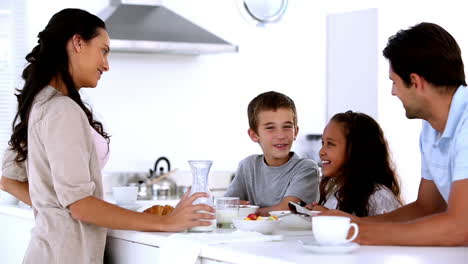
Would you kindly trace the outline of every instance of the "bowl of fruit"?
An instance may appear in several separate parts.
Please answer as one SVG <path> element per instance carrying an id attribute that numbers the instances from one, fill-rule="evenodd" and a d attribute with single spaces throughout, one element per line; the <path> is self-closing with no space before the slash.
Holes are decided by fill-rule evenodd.
<path id="1" fill-rule="evenodd" d="M 248 217 L 234 219 L 233 222 L 234 226 L 239 230 L 248 231 L 253 231 L 265 234 L 270 234 L 273 232 L 280 222 L 280 220 L 275 216 L 263 217 L 253 213 L 246 216 Z"/>
<path id="2" fill-rule="evenodd" d="M 241 218 L 245 218 L 249 215 L 251 214 L 255 214 L 259 208 L 259 206 L 255 205 L 240 205 L 239 207 L 239 211 L 238 216 Z"/>

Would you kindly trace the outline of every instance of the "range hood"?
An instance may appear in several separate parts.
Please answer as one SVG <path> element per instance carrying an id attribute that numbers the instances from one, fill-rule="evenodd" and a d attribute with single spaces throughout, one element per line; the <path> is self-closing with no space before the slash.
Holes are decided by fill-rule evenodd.
<path id="1" fill-rule="evenodd" d="M 232 52 L 238 52 L 238 47 L 226 41 L 202 28 L 179 15 L 169 8 L 163 5 L 162 0 L 110 0 L 110 5 L 97 15 L 106 22 L 106 27 L 111 39 L 111 51 L 130 52 L 157 53 L 192 54 L 202 54 Z"/>

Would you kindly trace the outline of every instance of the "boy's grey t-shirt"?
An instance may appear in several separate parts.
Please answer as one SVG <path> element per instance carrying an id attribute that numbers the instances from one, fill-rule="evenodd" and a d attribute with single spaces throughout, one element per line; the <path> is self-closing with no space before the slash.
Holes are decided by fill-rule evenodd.
<path id="1" fill-rule="evenodd" d="M 248 200 L 252 204 L 262 207 L 267 207 L 277 205 L 285 196 L 294 196 L 308 203 L 316 201 L 318 196 L 319 174 L 317 165 L 312 159 L 300 158 L 297 154 L 293 153 L 293 155 L 288 162 L 281 166 L 277 167 L 271 167 L 266 164 L 264 160 L 264 155 L 253 155 L 246 158 L 240 162 L 236 174 L 225 195 L 228 197 L 238 197 L 242 200 Z"/>

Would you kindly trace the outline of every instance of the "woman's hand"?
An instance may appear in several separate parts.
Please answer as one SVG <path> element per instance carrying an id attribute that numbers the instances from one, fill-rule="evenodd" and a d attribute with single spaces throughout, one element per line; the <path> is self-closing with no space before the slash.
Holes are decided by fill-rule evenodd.
<path id="1" fill-rule="evenodd" d="M 317 204 L 319 203 L 316 202 L 312 202 L 314 203 L 311 203 L 305 206 L 305 208 L 306 208 L 313 211 L 322 211 L 320 212 L 328 211 L 329 209 L 323 206 Z"/>
<path id="2" fill-rule="evenodd" d="M 201 204 L 193 205 L 193 203 L 197 198 L 204 197 L 209 197 L 208 193 L 196 193 L 189 197 L 189 191 L 187 191 L 182 197 L 180 201 L 176 207 L 171 214 L 163 217 L 164 229 L 163 231 L 182 231 L 188 228 L 195 226 L 207 226 L 214 224 L 210 221 L 205 221 L 215 219 L 215 214 L 214 208 L 210 206 L 205 204 Z"/>

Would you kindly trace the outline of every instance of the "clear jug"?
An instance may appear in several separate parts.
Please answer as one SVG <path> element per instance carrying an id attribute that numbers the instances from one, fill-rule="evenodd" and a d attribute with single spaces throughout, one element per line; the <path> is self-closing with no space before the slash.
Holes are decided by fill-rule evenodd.
<path id="1" fill-rule="evenodd" d="M 198 192 L 203 192 L 207 193 L 210 197 L 201 197 L 196 199 L 192 204 L 201 204 L 201 203 L 213 206 L 213 202 L 211 193 L 209 189 L 208 181 L 208 177 L 209 173 L 212 163 L 212 161 L 206 160 L 192 160 L 188 161 L 191 169 L 193 180 L 191 189 L 190 194 L 191 195 Z M 214 230 L 215 226 L 215 220 L 209 220 L 212 224 L 208 226 L 197 226 L 193 227 L 188 230 L 190 232 L 209 232 Z M 204 213 L 209 213 L 205 211 L 201 211 Z"/>

